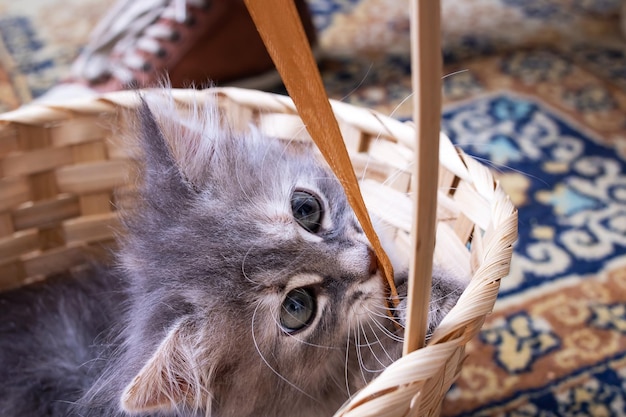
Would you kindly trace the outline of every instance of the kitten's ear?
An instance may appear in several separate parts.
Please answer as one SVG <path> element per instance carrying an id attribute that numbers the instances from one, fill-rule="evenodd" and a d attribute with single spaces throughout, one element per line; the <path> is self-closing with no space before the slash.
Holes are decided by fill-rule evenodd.
<path id="1" fill-rule="evenodd" d="M 140 114 L 143 136 L 142 141 L 148 167 L 153 166 L 158 177 L 149 177 L 157 182 L 167 171 L 170 177 L 161 180 L 166 181 L 172 181 L 178 186 L 182 185 L 196 191 L 204 186 L 207 182 L 211 164 L 217 142 L 231 136 L 229 129 L 222 123 L 218 107 L 214 100 L 207 96 L 202 104 L 194 102 L 190 103 L 184 108 L 179 109 L 170 93 L 165 92 L 149 94 L 143 99 Z"/>
<path id="2" fill-rule="evenodd" d="M 131 413 L 167 411 L 175 409 L 182 405 L 192 405 L 200 403 L 205 393 L 202 383 L 202 378 L 198 373 L 201 369 L 196 363 L 191 326 L 182 321 L 171 330 L 152 356 L 124 390 L 121 399 L 121 405 L 124 410 Z"/>
<path id="3" fill-rule="evenodd" d="M 168 140 L 169 132 L 162 130 L 162 123 L 157 122 L 157 118 L 163 117 L 160 112 L 154 113 L 147 101 L 142 98 L 141 105 L 138 110 L 140 142 L 143 154 L 144 166 L 143 170 L 144 186 L 148 194 L 156 197 L 160 196 L 173 195 L 183 194 L 190 191 L 189 184 L 179 166 Z M 168 115 L 169 119 L 175 116 Z"/>

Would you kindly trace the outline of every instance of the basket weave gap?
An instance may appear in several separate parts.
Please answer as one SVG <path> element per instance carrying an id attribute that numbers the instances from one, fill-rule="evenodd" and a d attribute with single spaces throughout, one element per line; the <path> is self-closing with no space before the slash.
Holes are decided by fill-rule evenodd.
<path id="1" fill-rule="evenodd" d="M 95 141 L 93 142 L 89 142 L 76 145 L 71 147 L 73 159 L 74 163 L 89 162 L 103 160 L 107 158 L 106 148 L 102 141 Z"/>
<path id="2" fill-rule="evenodd" d="M 438 221 L 452 222 L 458 217 L 459 213 L 459 208 L 454 201 L 449 195 L 445 193 L 445 190 L 439 190 L 437 199 L 438 197 L 437 217 Z"/>
<path id="3" fill-rule="evenodd" d="M 0 290 L 4 290 L 14 288 L 28 283 L 29 281 L 23 263 L 18 260 L 11 260 L 13 261 L 0 262 Z"/>
<path id="4" fill-rule="evenodd" d="M 45 171 L 47 172 L 38 173 L 28 176 L 28 180 L 30 192 L 31 201 L 38 201 L 51 199 L 56 197 L 59 191 L 56 176 L 54 171 Z"/>
<path id="5" fill-rule="evenodd" d="M 28 179 L 25 177 L 14 177 L 8 178 L 0 179 L 0 211 L 8 210 L 13 207 L 32 200 L 31 190 Z M 0 227 L 0 237 L 4 234 L 1 230 L 7 230 Z"/>
<path id="6" fill-rule="evenodd" d="M 445 194 L 453 195 L 458 184 L 458 178 L 455 174 L 448 170 L 444 167 L 440 165 L 439 169 L 438 178 L 438 190 L 447 192 Z"/>
<path id="7" fill-rule="evenodd" d="M 0 126 L 0 158 L 4 158 L 9 153 L 17 151 L 19 149 L 18 144 L 18 130 L 16 126 Z"/>
<path id="8" fill-rule="evenodd" d="M 461 181 L 461 180 L 462 179 L 455 175 L 453 178 L 453 180 L 450 185 L 448 190 L 449 194 L 453 196 L 457 191 L 458 188 Z"/>
<path id="9" fill-rule="evenodd" d="M 11 214 L 9 213 L 0 213 L 0 237 L 5 236 L 11 235 L 14 231 L 13 223 Z"/>
<path id="10" fill-rule="evenodd" d="M 52 227 L 40 227 L 38 235 L 39 245 L 40 249 L 44 251 L 61 247 L 64 247 L 66 243 L 64 233 L 60 225 L 56 225 Z"/>
<path id="11" fill-rule="evenodd" d="M 18 136 L 17 138 L 19 151 L 30 151 L 49 147 L 50 141 L 48 131 L 45 127 L 25 125 L 18 125 Z"/>
<path id="12" fill-rule="evenodd" d="M 460 213 L 455 222 L 454 227 L 454 231 L 457 236 L 460 240 L 464 242 L 469 243 L 474 229 L 474 224 L 464 213 Z"/>
<path id="13" fill-rule="evenodd" d="M 483 235 L 480 230 L 476 230 L 472 235 L 472 239 L 470 249 L 470 261 L 472 269 L 475 270 L 482 264 L 484 256 L 484 248 Z"/>

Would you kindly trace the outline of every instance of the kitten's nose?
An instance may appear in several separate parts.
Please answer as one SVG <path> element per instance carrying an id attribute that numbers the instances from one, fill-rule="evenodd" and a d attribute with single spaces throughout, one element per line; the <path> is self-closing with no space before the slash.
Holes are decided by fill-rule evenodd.
<path id="1" fill-rule="evenodd" d="M 374 275 L 378 270 L 378 260 L 376 255 L 374 251 L 370 248 L 368 248 L 368 254 L 370 262 L 369 267 L 369 271 L 370 275 Z"/>

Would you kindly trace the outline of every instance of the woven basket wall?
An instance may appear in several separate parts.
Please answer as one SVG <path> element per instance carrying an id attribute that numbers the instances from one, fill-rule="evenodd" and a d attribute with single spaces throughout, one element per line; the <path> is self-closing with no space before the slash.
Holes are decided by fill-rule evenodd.
<path id="1" fill-rule="evenodd" d="M 42 279 L 54 273 L 76 267 L 92 256 L 105 256 L 117 233 L 116 207 L 132 203 L 132 180 L 129 154 L 117 137 L 119 125 L 126 122 L 120 110 L 138 105 L 137 93 L 119 92 L 70 104 L 51 106 L 33 106 L 0 115 L 0 290 Z M 464 345 L 477 333 L 495 301 L 500 279 L 507 275 L 517 224 L 516 211 L 486 168 L 454 148 L 442 134 L 440 156 L 436 259 L 473 279 L 457 305 L 439 326 L 427 347 L 411 353 L 395 363 L 339 411 L 338 415 L 362 416 L 438 415 L 443 397 L 458 374 L 464 355 Z M 366 178 L 361 187 L 368 207 L 395 228 L 398 245 L 408 252 L 412 210 L 407 193 L 411 186 L 410 164 L 414 163 L 414 127 L 368 110 L 333 101 L 334 110 L 358 175 Z M 180 104 L 217 95 L 224 113 L 236 129 L 247 129 L 252 122 L 268 135 L 288 140 L 309 138 L 289 98 L 250 90 L 226 88 L 206 90 L 174 90 L 174 96 Z"/>

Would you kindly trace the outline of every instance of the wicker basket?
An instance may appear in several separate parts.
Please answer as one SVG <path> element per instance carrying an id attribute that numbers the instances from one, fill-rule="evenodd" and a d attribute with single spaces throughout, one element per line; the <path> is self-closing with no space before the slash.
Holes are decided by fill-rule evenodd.
<path id="1" fill-rule="evenodd" d="M 133 92 L 118 92 L 91 99 L 55 106 L 30 106 L 0 116 L 0 290 L 42 279 L 51 274 L 79 266 L 89 255 L 107 253 L 104 249 L 114 242 L 117 221 L 116 208 L 128 203 L 130 157 L 116 137 L 114 126 L 125 122 L 120 110 L 138 105 L 138 95 Z M 458 374 L 464 357 L 464 346 L 479 330 L 496 299 L 500 279 L 507 275 L 517 226 L 516 210 L 486 168 L 453 147 L 449 140 L 441 135 L 440 155 L 436 258 L 445 259 L 446 263 L 473 278 L 458 303 L 437 329 L 428 346 L 403 357 L 357 395 L 337 415 L 366 416 L 438 415 L 443 397 Z M 408 251 L 412 211 L 407 193 L 411 186 L 410 164 L 414 161 L 414 129 L 411 124 L 399 122 L 372 111 L 333 101 L 334 110 L 358 175 L 365 177 L 362 187 L 364 198 L 370 209 L 396 228 L 396 241 Z M 173 90 L 174 98 L 181 104 L 217 95 L 220 106 L 235 129 L 247 129 L 251 122 L 269 135 L 284 139 L 309 138 L 289 97 L 249 90 L 224 88 L 204 90 Z"/>

